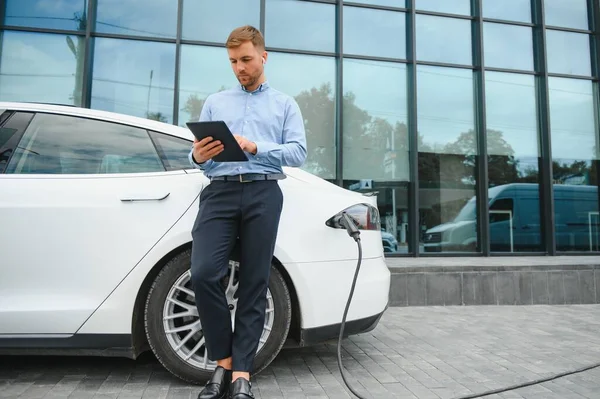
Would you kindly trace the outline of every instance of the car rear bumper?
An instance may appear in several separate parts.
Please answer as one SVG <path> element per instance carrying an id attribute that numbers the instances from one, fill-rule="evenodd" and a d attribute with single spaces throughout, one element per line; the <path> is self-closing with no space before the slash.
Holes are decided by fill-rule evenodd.
<path id="1" fill-rule="evenodd" d="M 299 346 L 309 346 L 333 339 L 338 339 L 339 337 L 341 327 L 341 323 L 334 324 L 320 327 L 305 329 L 300 330 L 300 339 Z M 344 330 L 344 337 L 369 332 L 376 328 L 385 311 L 375 315 L 351 321 L 345 323 Z"/>
<path id="2" fill-rule="evenodd" d="M 339 328 L 349 296 L 357 265 L 355 260 L 288 264 L 284 266 L 294 285 L 300 314 L 298 332 L 306 332 L 307 336 L 316 335 L 331 336 L 326 331 L 333 330 L 339 332 Z M 346 328 L 349 333 L 355 330 L 359 332 L 365 329 L 364 325 L 373 323 L 387 308 L 389 301 L 391 274 L 383 256 L 362 260 L 360 269 L 352 300 L 348 312 L 346 322 Z M 301 338 L 296 334 L 297 339 Z"/>

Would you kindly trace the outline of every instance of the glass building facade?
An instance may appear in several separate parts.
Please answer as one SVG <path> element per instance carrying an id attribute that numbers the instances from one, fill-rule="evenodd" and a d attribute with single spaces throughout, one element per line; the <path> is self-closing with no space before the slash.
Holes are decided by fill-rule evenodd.
<path id="1" fill-rule="evenodd" d="M 232 28 L 249 23 L 263 30 L 270 57 L 265 70 L 271 85 L 295 98 L 304 116 L 310 155 L 304 169 L 345 188 L 376 195 L 381 216 L 385 251 L 387 256 L 502 255 L 519 254 L 596 254 L 600 251 L 598 173 L 598 82 L 600 13 L 598 0 L 367 0 L 361 1 L 237 0 L 0 0 L 0 100 L 67 104 L 151 118 L 182 126 L 188 121 L 198 119 L 206 95 L 238 84 L 229 66 L 224 42 Z"/>

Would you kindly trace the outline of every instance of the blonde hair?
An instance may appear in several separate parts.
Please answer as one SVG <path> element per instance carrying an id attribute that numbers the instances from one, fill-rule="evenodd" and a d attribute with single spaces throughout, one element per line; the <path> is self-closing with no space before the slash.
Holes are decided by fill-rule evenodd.
<path id="1" fill-rule="evenodd" d="M 233 30 L 230 34 L 226 42 L 226 48 L 235 48 L 248 41 L 252 42 L 254 46 L 260 50 L 265 50 L 265 45 L 264 38 L 260 31 L 252 26 L 248 25 L 244 25 L 246 26 L 239 27 Z"/>

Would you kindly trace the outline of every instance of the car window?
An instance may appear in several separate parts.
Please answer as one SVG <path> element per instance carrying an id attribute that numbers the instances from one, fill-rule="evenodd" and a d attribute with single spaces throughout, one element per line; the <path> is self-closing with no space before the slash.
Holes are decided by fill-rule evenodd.
<path id="1" fill-rule="evenodd" d="M 17 148 L 21 135 L 25 130 L 33 115 L 30 113 L 13 113 L 6 111 L 0 117 L 0 173 L 3 173 L 9 161 Z"/>
<path id="2" fill-rule="evenodd" d="M 191 167 L 188 157 L 192 147 L 192 141 L 164 134 L 151 131 L 150 134 L 156 145 L 158 151 L 162 158 L 167 170 L 173 170 L 190 169 Z"/>
<path id="3" fill-rule="evenodd" d="M 35 116 L 25 133 L 7 168 L 6 173 L 23 174 L 92 174 L 161 172 L 165 169 L 146 130 L 119 124 L 78 117 L 40 113 Z"/>
<path id="4" fill-rule="evenodd" d="M 510 198 L 504 198 L 502 199 L 498 199 L 491 205 L 489 210 L 490 218 L 490 223 L 495 223 L 499 222 L 506 221 L 514 217 L 513 204 L 513 200 Z"/>

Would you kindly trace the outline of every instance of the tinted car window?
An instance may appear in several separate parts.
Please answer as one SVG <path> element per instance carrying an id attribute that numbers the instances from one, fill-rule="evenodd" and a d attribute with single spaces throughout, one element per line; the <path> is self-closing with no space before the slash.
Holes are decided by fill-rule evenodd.
<path id="1" fill-rule="evenodd" d="M 0 117 L 0 173 L 3 173 L 9 161 L 14 153 L 23 131 L 25 130 L 33 115 L 30 113 L 13 113 L 6 111 Z"/>
<path id="2" fill-rule="evenodd" d="M 165 170 L 148 134 L 145 130 L 118 124 L 70 116 L 46 114 L 37 114 L 26 131 L 7 168 L 6 173 L 29 174 L 89 174 L 157 172 Z"/>
<path id="3" fill-rule="evenodd" d="M 153 139 L 167 169 L 168 170 L 190 169 L 192 167 L 189 161 L 188 156 L 193 144 L 191 141 L 164 134 L 155 132 L 150 132 Z"/>

